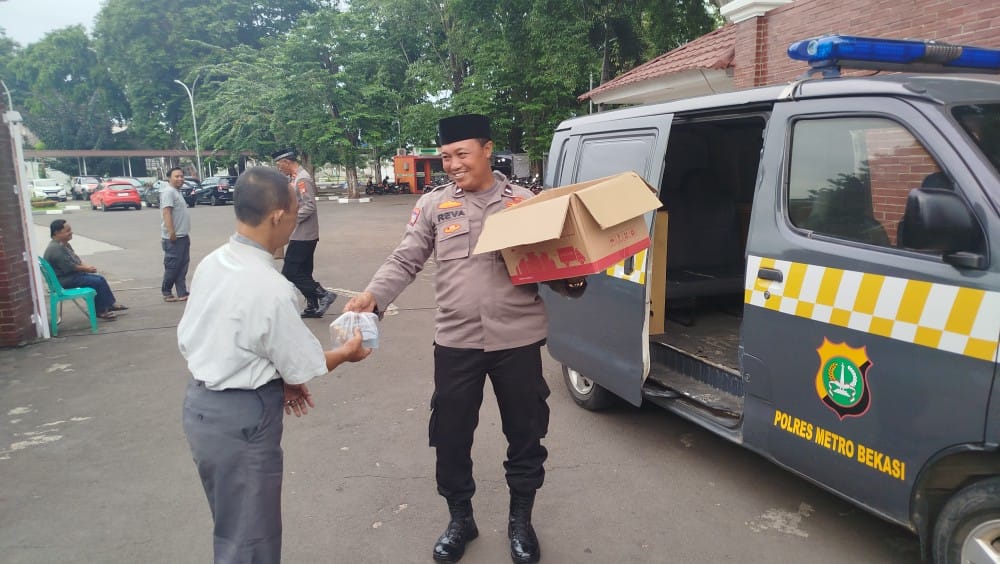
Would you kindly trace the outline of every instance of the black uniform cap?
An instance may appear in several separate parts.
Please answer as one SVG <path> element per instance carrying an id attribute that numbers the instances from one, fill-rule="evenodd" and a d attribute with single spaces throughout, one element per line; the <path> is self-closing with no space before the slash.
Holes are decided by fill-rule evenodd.
<path id="1" fill-rule="evenodd" d="M 468 139 L 492 139 L 489 119 L 485 115 L 475 114 L 465 114 L 441 119 L 438 124 L 438 137 L 439 145 L 444 145 Z"/>
<path id="2" fill-rule="evenodd" d="M 277 161 L 283 159 L 297 160 L 297 152 L 292 148 L 283 148 L 271 154 L 272 161 Z"/>

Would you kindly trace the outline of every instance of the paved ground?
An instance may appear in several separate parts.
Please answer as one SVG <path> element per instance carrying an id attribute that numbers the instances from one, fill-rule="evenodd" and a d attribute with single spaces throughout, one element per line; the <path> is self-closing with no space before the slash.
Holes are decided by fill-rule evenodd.
<path id="1" fill-rule="evenodd" d="M 77 235 L 76 248 L 109 278 L 120 301 L 132 307 L 125 316 L 90 336 L 84 316 L 67 305 L 59 339 L 0 352 L 0 552 L 8 563 L 91 562 L 210 562 L 210 516 L 180 426 L 180 403 L 187 376 L 176 346 L 175 329 L 184 305 L 161 302 L 158 289 L 162 266 L 156 209 L 100 213 L 85 209 L 66 216 Z M 535 517 L 546 563 L 684 563 L 719 562 L 902 563 L 918 561 L 916 539 L 904 530 L 877 519 L 752 454 L 661 410 L 621 408 L 597 415 L 575 407 L 564 389 L 558 365 L 546 357 L 546 377 L 552 389 L 547 484 L 539 494 Z M 432 264 L 398 300 L 398 313 L 382 321 L 382 348 L 362 364 L 344 367 L 316 382 L 317 409 L 301 420 L 287 420 L 285 433 L 284 554 L 285 562 L 430 563 L 430 548 L 446 522 L 446 509 L 434 489 L 432 451 L 425 445 L 432 355 Z M 317 278 L 331 288 L 359 291 L 399 238 L 417 196 L 378 196 L 373 204 L 321 203 L 322 238 L 317 255 Z M 505 532 L 506 493 L 501 462 L 505 450 L 495 405 L 488 393 L 474 451 L 479 489 L 474 504 L 482 536 L 471 544 L 463 563 L 508 563 Z M 193 209 L 193 263 L 227 239 L 232 229 L 232 207 Z M 307 323 L 325 343 L 332 313 Z M 37 216 L 34 221 L 45 227 L 53 217 Z"/>

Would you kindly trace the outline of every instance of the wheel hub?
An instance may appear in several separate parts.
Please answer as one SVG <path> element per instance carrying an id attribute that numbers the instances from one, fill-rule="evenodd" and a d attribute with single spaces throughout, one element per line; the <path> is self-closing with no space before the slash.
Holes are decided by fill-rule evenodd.
<path id="1" fill-rule="evenodd" d="M 567 372 L 570 383 L 575 391 L 582 395 L 587 395 L 593 390 L 594 384 L 593 382 L 574 369 L 567 367 Z"/>
<path id="2" fill-rule="evenodd" d="M 994 519 L 983 523 L 974 528 L 965 539 L 962 547 L 960 560 L 962 564 L 1000 564 L 1000 519 Z"/>

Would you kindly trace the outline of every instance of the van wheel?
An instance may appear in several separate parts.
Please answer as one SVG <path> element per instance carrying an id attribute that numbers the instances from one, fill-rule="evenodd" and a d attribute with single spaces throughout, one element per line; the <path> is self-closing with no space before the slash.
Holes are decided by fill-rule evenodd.
<path id="1" fill-rule="evenodd" d="M 588 410 L 595 411 L 603 410 L 612 405 L 615 399 L 614 395 L 576 370 L 563 364 L 562 368 L 564 379 L 567 388 L 576 404 Z"/>
<path id="2" fill-rule="evenodd" d="M 940 513 L 934 528 L 933 546 L 934 562 L 938 564 L 990 564 L 1000 561 L 1000 478 L 990 478 L 971 485 L 961 490 L 949 499 Z"/>

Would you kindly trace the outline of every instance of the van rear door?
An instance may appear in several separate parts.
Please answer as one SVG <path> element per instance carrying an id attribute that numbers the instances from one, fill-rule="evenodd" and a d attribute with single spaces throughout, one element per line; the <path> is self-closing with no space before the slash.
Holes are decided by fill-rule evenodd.
<path id="1" fill-rule="evenodd" d="M 649 369 L 648 321 L 649 315 L 649 291 L 647 279 L 651 261 L 645 259 L 650 253 L 645 251 L 614 266 L 602 274 L 590 276 L 586 293 L 576 301 L 563 298 L 543 286 L 542 292 L 549 318 L 548 348 L 552 357 L 613 393 L 636 405 L 642 403 L 641 387 Z M 592 122 L 558 131 L 552 147 L 558 148 L 550 178 L 552 186 L 567 185 L 630 171 L 636 172 L 651 186 L 659 188 L 672 113 L 619 120 Z M 647 227 L 652 231 L 654 213 L 645 216 Z"/>

